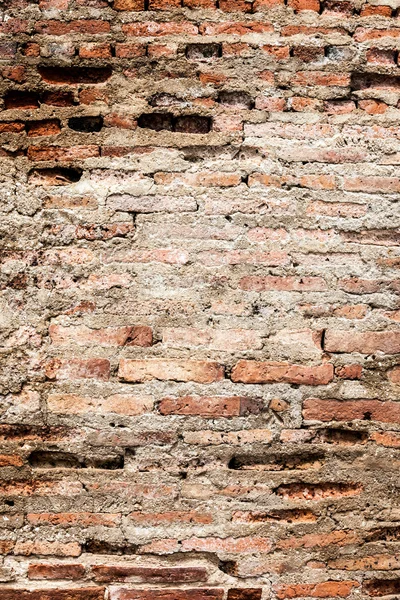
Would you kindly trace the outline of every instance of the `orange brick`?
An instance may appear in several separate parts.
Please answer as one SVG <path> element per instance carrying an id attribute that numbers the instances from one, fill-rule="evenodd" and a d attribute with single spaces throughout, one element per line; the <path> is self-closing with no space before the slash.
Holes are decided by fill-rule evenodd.
<path id="1" fill-rule="evenodd" d="M 321 598 L 329 598 L 333 597 L 340 598 L 346 598 L 352 593 L 353 589 L 359 587 L 360 584 L 356 581 L 327 581 L 322 583 L 312 584 L 294 584 L 280 585 L 275 587 L 275 592 L 278 599 L 281 600 L 288 598 L 310 597 Z"/>
<path id="2" fill-rule="evenodd" d="M 320 8 L 320 4 L 319 0 L 289 0 L 288 5 L 296 12 L 305 11 L 309 10 L 312 11 L 319 12 Z"/>

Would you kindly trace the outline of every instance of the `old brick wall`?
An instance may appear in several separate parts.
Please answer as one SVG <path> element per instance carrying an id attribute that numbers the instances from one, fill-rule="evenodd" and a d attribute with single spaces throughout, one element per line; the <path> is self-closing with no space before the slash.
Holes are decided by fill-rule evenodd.
<path id="1" fill-rule="evenodd" d="M 400 430 L 399 177 L 400 17 L 393 0 L 153 0 L 1 0 L 0 5 L 0 239 L 0 410 L 0 554 L 0 600 L 285 600 L 291 598 L 369 598 L 400 595 Z"/>

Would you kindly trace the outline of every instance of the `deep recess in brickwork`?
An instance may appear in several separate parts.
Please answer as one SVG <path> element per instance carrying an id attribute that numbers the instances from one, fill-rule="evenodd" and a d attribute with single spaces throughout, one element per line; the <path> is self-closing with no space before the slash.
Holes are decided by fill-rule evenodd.
<path id="1" fill-rule="evenodd" d="M 0 600 L 266 600 L 400 597 L 400 210 L 400 9 L 394 0 L 25 0 L 0 0 L 0 467 Z"/>

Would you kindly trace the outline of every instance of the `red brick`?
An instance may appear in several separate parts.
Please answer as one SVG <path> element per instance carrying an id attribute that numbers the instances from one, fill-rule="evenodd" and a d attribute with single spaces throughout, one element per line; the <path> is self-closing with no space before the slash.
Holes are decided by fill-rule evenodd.
<path id="1" fill-rule="evenodd" d="M 104 43 L 102 44 L 90 44 L 79 47 L 79 57 L 86 59 L 94 59 L 111 58 L 111 48 L 110 44 Z"/>
<path id="2" fill-rule="evenodd" d="M 8 79 L 17 83 L 23 83 L 26 79 L 26 68 L 22 64 L 17 66 L 9 67 L 5 67 L 1 70 L 2 76 L 6 79 Z"/>
<path id="3" fill-rule="evenodd" d="M 259 537 L 255 536 L 253 537 L 229 538 L 195 537 L 183 540 L 181 541 L 182 551 L 212 552 L 210 553 L 221 552 L 227 552 L 231 554 L 254 553 L 269 553 L 272 547 L 272 543 L 270 539 L 265 537 Z"/>
<path id="4" fill-rule="evenodd" d="M 215 8 L 216 4 L 216 0 L 183 0 L 183 6 L 186 7 L 194 9 L 203 8 Z"/>
<path id="5" fill-rule="evenodd" d="M 82 489 L 82 485 L 77 482 L 72 482 L 65 480 L 64 482 L 52 481 L 36 481 L 29 481 L 31 482 L 21 481 L 17 481 L 0 484 L 0 493 L 6 496 L 51 496 L 53 497 L 59 495 L 70 496 L 74 496 L 80 493 Z M 24 431 L 26 439 L 30 438 Z"/>
<path id="6" fill-rule="evenodd" d="M 343 598 L 347 597 L 352 593 L 353 589 L 359 587 L 360 584 L 356 581 L 325 581 L 327 582 L 306 584 L 307 583 L 297 584 L 291 584 L 279 585 L 275 587 L 276 596 L 279 600 L 287 598 L 311 597 L 316 598 L 330 598 L 334 597 L 339 598 Z"/>
<path id="7" fill-rule="evenodd" d="M 254 331 L 242 329 L 233 330 L 233 329 L 228 330 L 208 329 L 202 330 L 194 328 L 163 328 L 162 342 L 167 346 L 176 347 L 190 347 L 203 346 L 218 350 L 233 352 L 239 350 L 244 350 L 252 348 L 259 349 L 262 347 L 261 335 Z"/>
<path id="8" fill-rule="evenodd" d="M 260 97 L 256 99 L 255 108 L 261 110 L 265 110 L 269 112 L 280 112 L 286 110 L 286 100 L 283 98 Z"/>
<path id="9" fill-rule="evenodd" d="M 109 379 L 110 373 L 110 362 L 106 359 L 59 359 L 55 358 L 46 363 L 45 368 L 46 377 L 51 380 L 87 379 L 96 379 L 105 381 Z"/>
<path id="10" fill-rule="evenodd" d="M 37 94 L 28 91 L 24 92 L 12 91 L 4 96 L 4 106 L 5 110 L 20 109 L 29 110 L 33 110 L 39 108 L 39 103 Z"/>
<path id="11" fill-rule="evenodd" d="M 353 203 L 339 202 L 325 202 L 317 200 L 310 203 L 307 208 L 307 214 L 317 214 L 335 217 L 352 217 L 356 218 L 365 215 L 368 209 L 366 205 Z"/>
<path id="12" fill-rule="evenodd" d="M 113 9 L 119 11 L 139 11 L 144 10 L 144 0 L 114 0 L 113 5 Z"/>
<path id="13" fill-rule="evenodd" d="M 387 37 L 394 38 L 394 39 L 400 36 L 400 29 L 383 28 L 381 29 L 373 29 L 358 27 L 355 31 L 354 38 L 356 42 L 363 42 L 375 39 L 381 39 Z"/>
<path id="14" fill-rule="evenodd" d="M 54 119 L 48 119 L 50 120 L 34 121 L 30 121 L 26 123 L 27 134 L 32 137 L 39 136 L 44 136 L 57 135 L 61 130 L 60 124 L 58 120 Z"/>
<path id="15" fill-rule="evenodd" d="M 121 588 L 122 589 L 111 590 L 111 595 L 110 600 L 222 600 L 223 596 L 223 589 L 217 588 L 204 589 L 200 588 L 186 589 L 138 589 L 132 590 Z"/>
<path id="16" fill-rule="evenodd" d="M 147 47 L 147 55 L 151 58 L 170 57 L 177 55 L 177 44 L 162 44 L 150 43 Z"/>
<path id="17" fill-rule="evenodd" d="M 90 146 L 60 147 L 55 146 L 49 147 L 30 146 L 28 150 L 28 159 L 35 161 L 41 161 L 70 162 L 76 160 L 84 160 L 90 158 L 94 158 L 99 156 L 99 147 L 92 145 Z"/>
<path id="18" fill-rule="evenodd" d="M 78 526 L 84 527 L 97 526 L 114 527 L 120 524 L 121 518 L 120 514 L 106 513 L 91 513 L 87 512 L 83 513 L 28 513 L 26 516 L 28 522 L 35 526 L 44 525 L 59 525 L 67 527 Z"/>
<path id="19" fill-rule="evenodd" d="M 181 22 L 177 23 L 173 22 L 167 23 L 161 23 L 148 21 L 144 23 L 129 23 L 122 26 L 122 32 L 129 36 L 148 37 L 156 37 L 170 35 L 195 35 L 199 32 L 197 26 L 189 22 Z"/>
<path id="20" fill-rule="evenodd" d="M 113 394 L 103 398 L 87 396 L 80 396 L 76 394 L 58 393 L 48 395 L 47 402 L 48 410 L 54 413 L 61 414 L 83 414 L 87 413 L 104 414 L 113 413 L 121 415 L 135 416 L 152 411 L 154 402 L 150 396 L 137 396 L 129 394 Z"/>
<path id="21" fill-rule="evenodd" d="M 98 103 L 103 103 L 108 104 L 108 97 L 106 91 L 102 89 L 93 89 L 87 88 L 89 89 L 84 89 L 79 92 L 79 102 L 84 105 L 88 105 Z"/>
<path id="22" fill-rule="evenodd" d="M 15 455 L 0 454 L 0 467 L 8 467 L 6 466 L 20 467 L 24 465 L 24 462 L 21 456 Z"/>
<path id="23" fill-rule="evenodd" d="M 231 12 L 252 12 L 252 0 L 220 0 L 219 4 L 219 8 L 224 11 Z"/>
<path id="24" fill-rule="evenodd" d="M 376 443 L 376 444 L 391 448 L 400 448 L 400 434 L 397 432 L 378 432 L 376 431 L 371 433 L 370 439 Z"/>
<path id="25" fill-rule="evenodd" d="M 255 0 L 253 6 L 253 7 L 256 12 L 259 11 L 264 11 L 262 10 L 273 8 L 277 6 L 281 6 L 284 5 L 284 0 Z"/>
<path id="26" fill-rule="evenodd" d="M 289 104 L 292 109 L 297 112 L 304 112 L 316 110 L 320 109 L 321 105 L 320 101 L 316 99 L 303 97 L 293 97 L 289 99 Z"/>
<path id="27" fill-rule="evenodd" d="M 207 172 L 192 174 L 181 174 L 157 172 L 154 176 L 154 180 L 156 184 L 161 185 L 181 184 L 190 186 L 213 187 L 230 187 L 239 185 L 241 181 L 240 175 L 235 173 Z"/>
<path id="28" fill-rule="evenodd" d="M 261 600 L 263 589 L 261 588 L 232 588 L 228 590 L 227 600 Z"/>
<path id="29" fill-rule="evenodd" d="M 159 411 L 165 415 L 173 414 L 182 415 L 199 415 L 205 417 L 217 417 L 240 416 L 247 411 L 251 412 L 251 400 L 245 397 L 235 396 L 184 396 L 179 398 L 167 397 L 162 399 L 159 405 Z"/>
<path id="30" fill-rule="evenodd" d="M 290 52 L 290 47 L 288 46 L 282 46 L 264 45 L 263 47 L 262 45 L 262 50 L 271 56 L 278 60 L 281 60 L 288 59 L 290 55 L 289 50 Z"/>
<path id="31" fill-rule="evenodd" d="M 34 541 L 17 541 L 14 550 L 14 554 L 25 556 L 39 555 L 48 556 L 55 556 L 76 557 L 81 554 L 81 547 L 79 543 L 75 542 L 69 542 L 65 543 L 36 540 Z"/>
<path id="32" fill-rule="evenodd" d="M 394 384 L 400 384 L 400 367 L 398 366 L 397 366 L 390 370 L 389 370 L 387 375 L 389 380 Z"/>
<path id="33" fill-rule="evenodd" d="M 362 374 L 362 366 L 358 364 L 351 364 L 335 367 L 335 376 L 336 376 L 342 379 L 360 379 Z"/>
<path id="34" fill-rule="evenodd" d="M 103 346 L 138 346 L 147 347 L 152 345 L 152 331 L 150 327 L 144 326 L 138 326 L 112 327 L 100 329 L 91 329 L 85 326 L 75 326 L 65 327 L 57 325 L 50 325 L 49 332 L 51 339 L 54 344 L 66 344 L 71 343 L 81 345 L 88 345 L 93 344 Z"/>
<path id="35" fill-rule="evenodd" d="M 325 102 L 325 108 L 324 106 L 325 111 L 329 114 L 333 114 L 337 115 L 344 114 L 348 114 L 352 112 L 356 109 L 356 105 L 353 101 L 345 100 L 336 100 L 330 101 Z"/>
<path id="36" fill-rule="evenodd" d="M 126 581 L 132 579 L 137 579 L 141 582 L 162 583 L 181 583 L 203 581 L 207 581 L 207 569 L 200 567 L 149 567 L 118 565 L 113 566 L 103 565 L 93 565 L 92 570 L 95 581 L 103 582 Z"/>
<path id="37" fill-rule="evenodd" d="M 11 17 L 4 21 L 0 22 L 0 33 L 5 34 L 10 34 L 29 33 L 29 21 Z"/>
<path id="38" fill-rule="evenodd" d="M 171 359 L 157 359 L 141 360 L 121 359 L 118 374 L 123 381 L 136 382 L 143 382 L 157 379 L 166 381 L 170 380 L 183 381 L 194 381 L 200 383 L 209 383 L 220 380 L 224 378 L 224 367 L 216 362 L 208 361 L 183 360 Z"/>
<path id="39" fill-rule="evenodd" d="M 333 365 L 329 364 L 310 366 L 305 366 L 286 363 L 274 362 L 260 362 L 248 360 L 241 360 L 234 366 L 231 376 L 233 382 L 254 383 L 289 383 L 309 385 L 324 385 L 333 380 Z"/>
<path id="40" fill-rule="evenodd" d="M 379 292 L 382 288 L 382 282 L 378 280 L 370 280 L 355 278 L 349 279 L 343 279 L 338 281 L 339 288 L 350 294 L 368 294 L 375 293 Z"/>
<path id="41" fill-rule="evenodd" d="M 341 15 L 344 17 L 351 17 L 354 12 L 354 4 L 349 0 L 327 0 L 324 4 L 323 15 L 326 16 L 333 16 L 333 17 Z"/>
<path id="42" fill-rule="evenodd" d="M 306 420 L 329 421 L 342 421 L 358 419 L 360 420 L 377 421 L 388 423 L 400 423 L 400 403 L 390 401 L 372 400 L 363 399 L 357 400 L 323 400 L 310 398 L 304 401 L 303 410 L 303 416 Z"/>
<path id="43" fill-rule="evenodd" d="M 44 93 L 41 100 L 45 104 L 62 107 L 65 106 L 70 106 L 74 104 L 74 101 L 72 93 L 67 91 L 55 92 L 49 91 Z"/>
<path id="44" fill-rule="evenodd" d="M 376 16 L 391 17 L 392 15 L 392 8 L 389 6 L 375 6 L 371 4 L 364 4 L 361 10 L 360 15 L 362 17 Z"/>
<path id="45" fill-rule="evenodd" d="M 137 125 L 137 120 L 134 118 L 127 115 L 121 115 L 114 113 L 109 113 L 104 120 L 104 125 L 107 127 L 115 127 L 123 129 L 136 129 Z"/>
<path id="46" fill-rule="evenodd" d="M 382 114 L 386 112 L 388 106 L 385 102 L 374 100 L 360 100 L 357 106 L 366 112 L 371 115 L 378 114 Z"/>
<path id="47" fill-rule="evenodd" d="M 377 64 L 388 65 L 395 65 L 396 61 L 395 58 L 395 51 L 392 49 L 369 48 L 366 53 L 366 58 L 368 62 Z"/>
<path id="48" fill-rule="evenodd" d="M 293 49 L 293 56 L 304 62 L 312 62 L 321 60 L 324 56 L 324 48 L 317 46 L 295 46 Z"/>
<path id="49" fill-rule="evenodd" d="M 72 265 L 77 265 L 91 263 L 94 257 L 92 252 L 89 249 L 70 246 L 69 247 L 51 250 L 47 251 L 43 256 L 43 264 L 52 265 L 59 265 L 64 263 Z"/>
<path id="50" fill-rule="evenodd" d="M 41 10 L 49 10 L 54 9 L 63 10 L 67 9 L 69 4 L 69 0 L 39 0 L 39 6 Z"/>
<path id="51" fill-rule="evenodd" d="M 30 591 L 19 588 L 0 588 L 0 597 L 4 600 L 104 600 L 104 596 L 105 592 L 104 588 L 100 588 L 91 586 L 93 587 L 89 587 L 70 589 L 38 589 Z"/>
<path id="52" fill-rule="evenodd" d="M 13 550 L 15 545 L 15 542 L 11 540 L 0 540 L 0 555 L 5 556 L 12 553 Z"/>
<path id="53" fill-rule="evenodd" d="M 30 564 L 28 568 L 28 578 L 35 580 L 79 580 L 84 578 L 85 574 L 85 567 L 80 564 L 62 564 Z"/>
<path id="54" fill-rule="evenodd" d="M 19 133 L 25 130 L 25 124 L 20 122 L 1 122 L 0 125 L 0 133 Z"/>
<path id="55" fill-rule="evenodd" d="M 320 8 L 320 4 L 319 0 L 288 0 L 288 6 L 292 8 L 296 12 L 304 11 L 309 10 L 313 11 L 318 12 Z"/>
<path id="56" fill-rule="evenodd" d="M 222 46 L 222 50 L 223 56 L 237 56 L 246 55 L 251 52 L 251 48 L 249 44 L 245 43 L 231 43 L 223 42 Z"/>
<path id="57" fill-rule="evenodd" d="M 224 34 L 227 35 L 244 35 L 252 33 L 273 33 L 274 29 L 273 25 L 269 22 L 253 21 L 245 21 L 241 22 L 231 21 L 219 23 L 211 23 L 205 22 L 200 25 L 199 32 L 203 35 L 211 36 Z"/>
<path id="58" fill-rule="evenodd" d="M 168 511 L 170 512 L 156 513 L 136 512 L 130 513 L 129 518 L 135 523 L 148 525 L 160 525 L 164 523 L 182 523 L 209 524 L 213 522 L 212 516 L 207 513 L 202 513 L 194 511 Z"/>
<path id="59" fill-rule="evenodd" d="M 224 75 L 220 73 L 217 74 L 213 73 L 201 73 L 200 72 L 199 77 L 200 82 L 204 85 L 221 86 L 227 81 L 227 77 Z"/>
<path id="60" fill-rule="evenodd" d="M 181 4 L 180 0 L 149 0 L 149 10 L 170 10 L 176 8 L 180 8 Z"/>
<path id="61" fill-rule="evenodd" d="M 291 82 L 295 85 L 306 86 L 348 86 L 350 83 L 350 74 L 340 74 L 316 71 L 298 71 Z"/>
<path id="62" fill-rule="evenodd" d="M 118 43 L 115 48 L 116 57 L 121 58 L 132 58 L 144 56 L 146 53 L 146 46 L 143 44 L 138 44 Z"/>
<path id="63" fill-rule="evenodd" d="M 344 235 L 346 240 L 356 243 L 365 244 L 384 246 L 398 246 L 400 242 L 400 234 L 396 228 L 388 228 L 386 229 L 374 229 L 362 230 L 356 234 L 352 232 L 346 232 Z"/>
<path id="64" fill-rule="evenodd" d="M 283 509 L 281 510 L 273 510 L 265 512 L 259 511 L 253 512 L 236 511 L 232 513 L 232 522 L 251 523 L 274 522 L 300 523 L 305 522 L 315 522 L 317 519 L 314 513 L 308 509 Z"/>
<path id="65" fill-rule="evenodd" d="M 22 441 L 20 440 L 36 441 L 40 440 L 45 441 L 61 441 L 68 437 L 68 429 L 62 426 L 50 427 L 35 425 L 5 425 L 0 425 L 0 440 L 5 441 Z M 40 406 L 40 395 L 33 392 L 27 394 L 23 392 L 20 394 L 13 394 L 13 399 L 23 415 L 24 407 L 27 413 L 33 413 L 39 410 Z M 31 488 L 26 482 L 18 481 L 13 485 L 9 484 L 3 488 L 7 493 L 20 488 L 22 494 L 25 489 L 42 491 L 42 486 L 39 486 L 39 481 L 33 481 Z M 75 486 L 71 484 L 72 493 L 78 493 L 80 489 L 80 483 Z M 50 482 L 43 482 L 43 489 L 46 490 L 50 489 Z M 59 488 L 54 483 L 54 487 Z M 66 490 L 69 490 L 68 485 Z"/>
<path id="66" fill-rule="evenodd" d="M 385 354 L 393 354 L 400 353 L 400 331 L 369 331 L 365 332 L 341 330 L 330 330 L 328 329 L 325 336 L 324 345 L 324 349 L 329 352 L 341 352 L 347 353 L 358 352 L 364 354 L 372 354 L 377 352 L 381 352 Z"/>
<path id="67" fill-rule="evenodd" d="M 345 483 L 323 483 L 319 484 L 305 483 L 293 483 L 289 484 L 284 484 L 278 487 L 276 491 L 275 491 L 277 495 L 289 500 L 320 500 L 326 498 L 342 498 L 357 495 L 361 493 L 363 488 L 361 484 Z"/>
<path id="68" fill-rule="evenodd" d="M 84 225 L 78 225 L 74 230 L 73 235 L 76 239 L 93 241 L 98 240 L 109 240 L 113 238 L 122 238 L 128 236 L 135 231 L 135 227 L 129 222 L 118 222 L 104 225 L 93 223 L 88 223 Z M 59 226 L 55 226 L 52 230 L 56 235 L 61 234 L 62 236 L 63 229 Z M 135 335 L 136 337 L 141 335 L 143 333 L 143 327 L 139 326 Z M 69 233 L 71 230 L 67 225 L 64 230 L 64 231 Z M 104 331 L 105 336 L 107 336 L 107 331 Z M 93 335 L 98 335 L 94 331 Z"/>
<path id="69" fill-rule="evenodd" d="M 185 433 L 183 435 L 185 443 L 203 446 L 227 444 L 234 445 L 240 445 L 248 443 L 270 443 L 273 437 L 272 432 L 267 429 L 249 429 L 251 430 L 221 432 L 206 430 L 194 431 Z M 242 415 L 261 412 L 261 405 L 255 403 L 247 407 L 245 403 L 244 409 L 240 414 Z"/>
<path id="70" fill-rule="evenodd" d="M 368 311 L 368 306 L 363 304 L 359 304 L 357 305 L 346 305 L 333 308 L 333 314 L 336 316 L 348 319 L 361 319 L 365 317 Z"/>
<path id="71" fill-rule="evenodd" d="M 312 533 L 297 537 L 293 536 L 282 540 L 278 542 L 277 547 L 281 549 L 298 548 L 323 548 L 332 545 L 337 545 L 341 547 L 346 545 L 350 545 L 360 543 L 360 538 L 355 532 L 341 531 L 336 530 L 331 532 L 323 533 Z"/>
<path id="72" fill-rule="evenodd" d="M 400 310 L 396 310 L 392 311 L 386 311 L 384 314 L 385 317 L 391 320 L 398 322 L 400 322 Z"/>
<path id="73" fill-rule="evenodd" d="M 37 68 L 39 73 L 44 82 L 54 85 L 68 85 L 91 84 L 98 84 L 103 83 L 111 77 L 112 73 L 112 68 L 107 66 L 103 67 L 67 67 L 65 66 L 61 68 L 54 66 L 41 66 Z"/>
<path id="74" fill-rule="evenodd" d="M 286 176 L 280 177 L 255 173 L 250 176 L 248 183 L 250 187 L 254 185 L 260 184 L 269 186 L 270 185 L 278 187 L 285 185 L 296 185 L 313 189 L 325 189 L 332 190 L 336 188 L 335 178 L 331 176 L 323 176 L 325 175 L 315 176 L 312 175 L 300 177 L 299 179 Z"/>

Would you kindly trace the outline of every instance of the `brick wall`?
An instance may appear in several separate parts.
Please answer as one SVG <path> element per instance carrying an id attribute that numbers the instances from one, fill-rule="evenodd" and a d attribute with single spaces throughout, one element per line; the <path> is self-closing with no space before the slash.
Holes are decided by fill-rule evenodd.
<path id="1" fill-rule="evenodd" d="M 165 0 L 2 0 L 0 26 L 0 264 L 0 467 L 0 600 L 284 600 L 294 598 L 372 598 L 400 594 L 400 512 L 399 497 L 400 407 L 399 198 L 400 130 L 399 11 L 394 0 Z"/>

